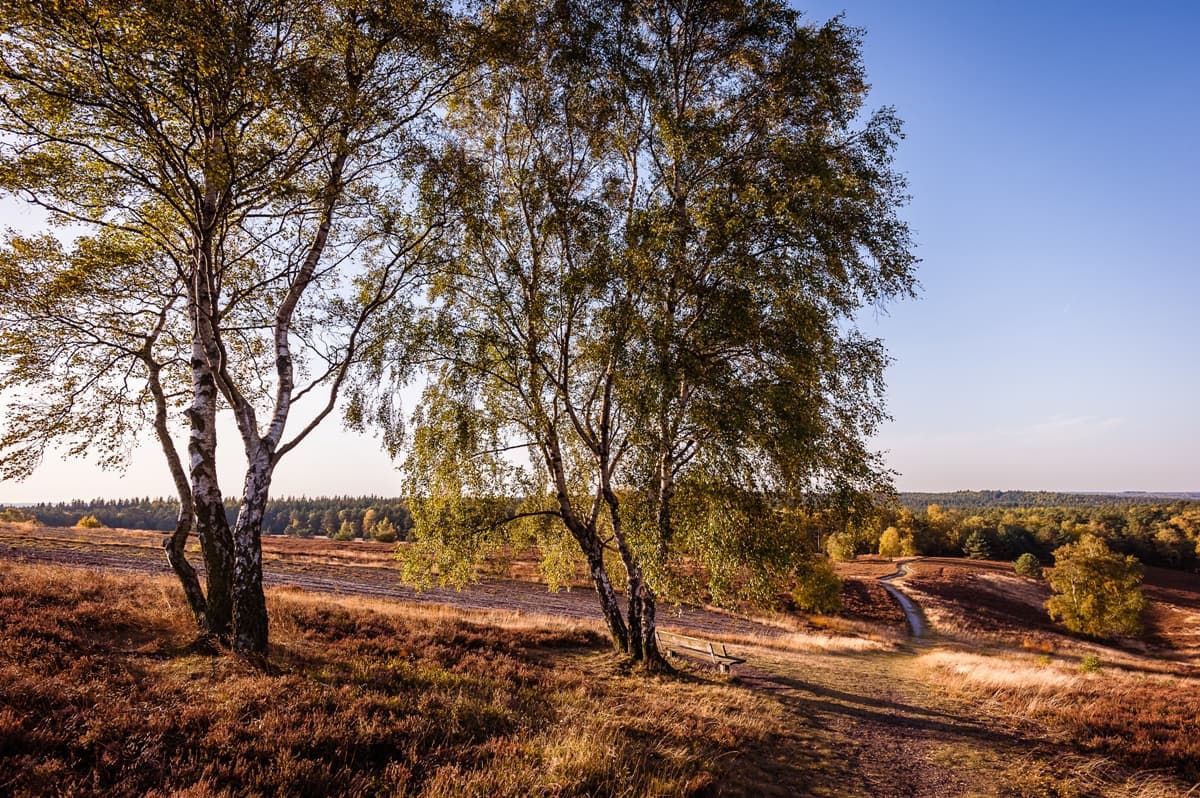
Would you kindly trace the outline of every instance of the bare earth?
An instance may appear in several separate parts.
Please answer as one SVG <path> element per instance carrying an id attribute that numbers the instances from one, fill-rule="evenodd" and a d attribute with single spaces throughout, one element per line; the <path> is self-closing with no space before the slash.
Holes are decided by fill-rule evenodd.
<path id="1" fill-rule="evenodd" d="M 662 626 L 682 632 L 740 642 L 735 653 L 748 661 L 737 670 L 736 683 L 775 696 L 795 719 L 794 732 L 781 739 L 771 760 L 761 760 L 738 783 L 720 785 L 721 793 L 749 795 L 880 796 L 989 796 L 1069 793 L 1022 791 L 1011 779 L 1031 762 L 1052 772 L 1070 751 L 1034 724 L 989 716 L 975 701 L 945 687 L 919 656 L 944 642 L 939 636 L 921 640 L 904 640 L 903 615 L 873 580 L 895 569 L 890 562 L 853 563 L 847 573 L 850 621 L 829 621 L 826 647 L 789 644 L 803 624 L 748 618 L 697 606 L 663 609 Z M 594 593 L 585 587 L 553 593 L 534 581 L 491 578 L 463 591 L 435 589 L 418 593 L 400 584 L 390 545 L 269 538 L 263 542 L 266 585 L 330 594 L 447 605 L 470 610 L 495 610 L 583 619 L 599 619 Z M 0 568 L 6 559 L 169 575 L 160 547 L 161 532 L 35 528 L 0 523 Z M 914 599 L 947 597 L 953 591 L 937 580 L 953 567 L 930 562 L 914 572 Z M 1164 609 L 1164 613 L 1196 611 L 1194 605 Z M 523 564 L 515 563 L 510 571 L 522 575 Z M 1183 590 L 1171 583 L 1160 590 Z M 1007 610 L 1018 617 L 1024 607 Z M 1155 795 L 1184 794 L 1166 790 Z"/>

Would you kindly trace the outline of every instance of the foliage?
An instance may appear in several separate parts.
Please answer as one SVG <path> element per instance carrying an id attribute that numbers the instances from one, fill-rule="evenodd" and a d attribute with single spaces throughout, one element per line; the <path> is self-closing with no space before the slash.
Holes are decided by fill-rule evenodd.
<path id="1" fill-rule="evenodd" d="M 366 538 L 372 535 L 375 525 L 380 521 L 378 511 L 373 508 L 368 508 L 363 517 L 361 525 L 362 537 Z"/>
<path id="2" fill-rule="evenodd" d="M 36 522 L 36 518 L 26 511 L 16 507 L 0 506 L 0 521 L 18 523 Z"/>
<path id="3" fill-rule="evenodd" d="M 1072 631 L 1094 637 L 1104 638 L 1116 635 L 1137 635 L 1141 629 L 1140 615 L 1147 604 L 1141 590 L 1143 568 L 1135 557 L 1113 553 L 1102 540 L 1092 535 L 1083 535 L 1078 542 L 1061 547 L 1054 552 L 1055 566 L 1047 578 L 1054 593 L 1046 603 L 1050 616 Z"/>
<path id="4" fill-rule="evenodd" d="M 986 534 L 981 531 L 975 531 L 970 534 L 963 545 L 963 552 L 965 556 L 971 559 L 979 559 L 984 560 L 992 558 L 993 554 L 991 545 Z"/>
<path id="5" fill-rule="evenodd" d="M 1103 493 L 1065 493 L 1042 491 L 955 491 L 943 493 L 902 492 L 897 495 L 900 505 L 915 511 L 922 511 L 932 504 L 951 510 L 966 512 L 982 510 L 1029 509 L 1064 509 L 1083 510 L 1168 504 L 1178 501 L 1199 501 L 1199 493 L 1178 493 L 1174 494 L 1140 493 L 1107 494 Z"/>
<path id="6" fill-rule="evenodd" d="M 721 490 L 715 485 L 701 485 L 689 480 L 679 485 L 675 523 L 677 536 L 672 542 L 673 559 L 663 562 L 648 559 L 647 572 L 664 595 L 676 600 L 708 601 L 719 606 L 735 606 L 743 601 L 762 607 L 774 606 L 781 596 L 794 589 L 808 598 L 806 606 L 832 606 L 830 578 L 839 586 L 825 558 L 814 550 L 810 528 L 814 516 L 794 508 L 782 508 L 763 497 L 734 490 Z M 657 531 L 652 511 L 647 506 L 637 524 L 640 533 L 653 541 Z M 647 545 L 639 538 L 636 545 Z"/>
<path id="7" fill-rule="evenodd" d="M 922 554 L 956 556 L 964 554 L 964 543 L 976 533 L 986 537 L 993 558 L 1012 560 L 1027 552 L 1046 562 L 1054 549 L 1086 533 L 1102 538 L 1114 550 L 1135 556 L 1145 564 L 1190 570 L 1200 565 L 1200 501 L 1144 495 L 1081 495 L 1023 492 L 964 492 L 948 494 L 900 494 L 900 507 L 883 508 L 881 529 L 895 525 L 902 536 L 911 535 Z M 864 545 L 876 546 L 880 532 L 864 531 Z M 917 501 L 933 500 L 923 508 L 915 506 Z"/>
<path id="8" fill-rule="evenodd" d="M 889 526 L 884 530 L 879 539 L 878 548 L 878 554 L 883 557 L 892 558 L 900 557 L 905 555 L 905 546 L 898 529 L 894 526 Z"/>
<path id="9" fill-rule="evenodd" d="M 826 537 L 826 552 L 832 560 L 840 562 L 852 561 L 857 554 L 856 541 L 852 533 L 848 532 L 837 532 Z"/>
<path id="10" fill-rule="evenodd" d="M 346 519 L 359 530 L 368 511 L 374 510 L 376 517 L 389 519 L 396 528 L 398 537 L 403 537 L 411 527 L 412 521 L 405 502 L 397 498 L 336 496 L 332 497 L 277 498 L 269 501 L 264 511 L 263 530 L 265 534 L 309 537 L 320 536 L 332 537 Z M 108 527 L 168 531 L 174 529 L 179 509 L 178 499 L 145 498 L 76 500 L 57 504 L 40 503 L 23 509 L 22 513 L 48 526 L 69 526 L 82 514 L 93 514 Z M 239 502 L 230 499 L 225 505 L 227 519 L 231 525 L 236 518 Z"/>
<path id="11" fill-rule="evenodd" d="M 370 531 L 370 537 L 377 542 L 392 543 L 396 542 L 398 538 L 396 528 L 388 518 L 385 517 L 377 521 Z"/>
<path id="12" fill-rule="evenodd" d="M 342 522 L 341 526 L 333 535 L 333 540 L 344 541 L 349 541 L 358 537 L 359 531 L 357 527 L 351 521 L 347 520 Z"/>
<path id="13" fill-rule="evenodd" d="M 1096 654 L 1088 654 L 1081 658 L 1078 670 L 1082 673 L 1092 673 L 1101 670 L 1102 660 Z"/>
<path id="14" fill-rule="evenodd" d="M 834 613 L 842 609 L 842 582 L 829 561 L 820 557 L 813 557 L 797 568 L 795 585 L 792 590 L 792 597 L 797 607 L 805 611 L 823 613 Z"/>
<path id="15" fill-rule="evenodd" d="M 1040 561 L 1035 555 L 1027 552 L 1019 556 L 1014 563 L 1014 570 L 1019 575 L 1039 580 L 1043 578 L 1043 573 Z"/>
<path id="16" fill-rule="evenodd" d="M 103 528 L 105 525 L 93 515 L 83 515 L 74 525 L 82 528 Z"/>

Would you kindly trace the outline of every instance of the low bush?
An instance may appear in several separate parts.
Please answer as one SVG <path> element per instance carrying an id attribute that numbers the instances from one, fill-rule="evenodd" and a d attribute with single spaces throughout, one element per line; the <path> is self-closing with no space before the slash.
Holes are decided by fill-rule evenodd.
<path id="1" fill-rule="evenodd" d="M 1041 564 L 1036 556 L 1028 552 L 1020 555 L 1014 563 L 1014 570 L 1019 575 L 1035 579 L 1043 579 L 1043 574 Z"/>
<path id="2" fill-rule="evenodd" d="M 839 611 L 842 607 L 842 580 L 838 577 L 829 561 L 823 557 L 817 556 L 812 558 L 797 570 L 796 579 L 792 592 L 793 600 L 799 608 L 810 612 L 831 613 Z"/>
<path id="3" fill-rule="evenodd" d="M 333 534 L 332 539 L 339 541 L 350 541 L 358 536 L 358 527 L 348 520 L 342 522 L 338 530 Z"/>

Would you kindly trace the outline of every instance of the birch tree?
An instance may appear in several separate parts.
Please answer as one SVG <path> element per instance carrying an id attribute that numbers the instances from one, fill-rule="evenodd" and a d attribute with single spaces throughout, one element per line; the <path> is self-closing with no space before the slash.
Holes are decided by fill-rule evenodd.
<path id="1" fill-rule="evenodd" d="M 857 33 L 836 21 L 811 26 L 781 3 L 631 1 L 609 4 L 506 2 L 492 9 L 498 50 L 448 119 L 457 143 L 444 198 L 459 213 L 454 269 L 438 292 L 444 358 L 417 421 L 413 461 L 423 499 L 442 498 L 460 509 L 417 521 L 441 572 L 500 543 L 499 529 L 549 516 L 563 523 L 586 557 L 615 644 L 650 669 L 660 667 L 654 636 L 657 592 L 672 591 L 677 564 L 689 558 L 708 567 L 710 597 L 768 599 L 789 580 L 818 572 L 801 510 L 834 505 L 848 512 L 888 486 L 888 475 L 865 442 L 882 418 L 883 345 L 856 331 L 856 312 L 913 291 L 911 241 L 898 212 L 905 201 L 903 180 L 890 166 L 900 126 L 890 109 L 862 115 L 866 91 Z M 612 551 L 625 573 L 628 609 L 624 620 L 617 612 L 598 542 Z M 535 470 L 522 483 L 495 453 L 527 445 Z M 500 498 L 525 496 L 515 511 Z"/>
<path id="2" fill-rule="evenodd" d="M 598 120 L 604 112 L 589 84 L 596 76 L 594 19 L 583 9 L 512 3 L 497 9 L 488 22 L 494 49 L 453 103 L 446 124 L 454 142 L 444 157 L 432 200 L 437 207 L 453 206 L 456 225 L 448 263 L 430 295 L 438 313 L 432 340 L 439 361 L 417 416 L 408 471 L 419 543 L 406 557 L 406 577 L 417 582 L 436 569 L 443 579 L 460 583 L 472 577 L 470 566 L 509 541 L 531 533 L 545 551 L 563 553 L 563 532 L 584 560 L 616 649 L 628 652 L 631 638 L 604 555 L 613 542 L 604 497 L 620 443 L 605 363 L 610 361 L 612 296 L 609 283 L 611 215 L 603 199 L 608 187 L 603 139 Z M 529 465 L 510 461 L 516 449 Z M 571 561 L 550 555 L 547 566 Z M 524 504 L 513 508 L 512 496 L 525 496 Z"/>
<path id="3" fill-rule="evenodd" d="M 618 261 L 637 312 L 630 326 L 627 364 L 617 391 L 624 410 L 637 430 L 623 481 L 643 488 L 638 537 L 644 562 L 663 582 L 673 554 L 697 557 L 716 575 L 748 570 L 768 582 L 802 566 L 812 549 L 801 544 L 802 525 L 788 521 L 784 509 L 838 505 L 850 512 L 863 498 L 888 489 L 888 474 L 866 442 L 882 419 L 882 373 L 888 359 L 881 343 L 857 331 L 857 312 L 912 293 L 914 260 L 908 229 L 897 215 L 906 200 L 903 180 L 891 166 L 901 127 L 891 108 L 865 114 L 866 85 L 857 32 L 837 20 L 807 25 L 782 3 L 706 2 L 681 4 L 651 0 L 626 4 L 618 56 L 619 146 L 629 198 L 623 221 L 625 248 Z M 687 494 L 682 535 L 676 506 Z"/>
<path id="4" fill-rule="evenodd" d="M 228 633 L 231 564 L 207 562 L 208 596 L 212 596 L 213 609 L 184 550 L 194 527 L 195 507 L 189 477 L 173 437 L 173 419 L 187 399 L 188 369 L 184 357 L 188 336 L 185 293 L 174 270 L 115 232 L 82 240 L 67 251 L 55 236 L 10 237 L 0 255 L 0 389 L 11 394 L 0 444 L 0 473 L 6 479 L 21 479 L 33 471 L 51 446 L 63 446 L 69 456 L 90 457 L 106 468 L 123 466 L 141 431 L 153 429 L 180 502 L 174 534 L 164 541 L 164 548 L 199 627 L 206 632 Z M 202 526 L 203 551 L 211 557 L 215 552 Z"/>
<path id="5" fill-rule="evenodd" d="M 417 179 L 422 158 L 421 138 L 432 107 L 453 77 L 450 18 L 435 6 L 418 2 L 334 3 L 269 0 L 162 2 L 5 4 L 3 63 L 4 187 L 48 209 L 55 217 L 98 230 L 118 229 L 171 256 L 185 294 L 190 327 L 191 413 L 190 473 L 198 526 L 222 532 L 210 538 L 231 550 L 233 646 L 242 653 L 264 654 L 268 645 L 260 546 L 262 517 L 275 466 L 333 411 L 366 347 L 371 320 L 407 293 L 423 271 L 423 247 L 439 223 L 413 220 L 406 184 Z M 215 417 L 221 402 L 236 420 L 247 463 L 238 520 L 228 536 L 215 468 Z M 290 435 L 287 428 L 298 403 L 307 397 L 312 408 Z"/>

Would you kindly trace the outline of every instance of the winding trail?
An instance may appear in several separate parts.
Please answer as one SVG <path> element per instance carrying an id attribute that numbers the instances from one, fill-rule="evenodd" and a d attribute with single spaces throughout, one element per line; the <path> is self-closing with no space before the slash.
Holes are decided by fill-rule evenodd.
<path id="1" fill-rule="evenodd" d="M 908 566 L 911 561 L 906 561 L 898 564 L 897 572 L 878 578 L 885 590 L 899 603 L 905 614 L 913 638 L 927 638 L 930 633 L 930 627 L 922 609 L 902 590 L 891 583 L 909 575 Z"/>

